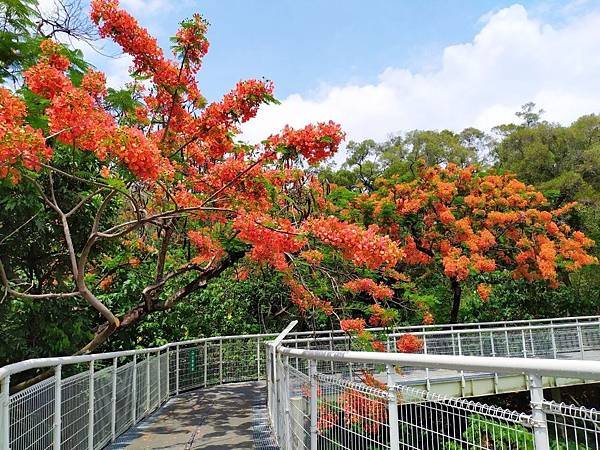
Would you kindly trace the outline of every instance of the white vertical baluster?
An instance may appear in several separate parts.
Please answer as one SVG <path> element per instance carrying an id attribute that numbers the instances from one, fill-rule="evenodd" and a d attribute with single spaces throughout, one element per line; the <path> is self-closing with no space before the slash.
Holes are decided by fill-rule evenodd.
<path id="1" fill-rule="evenodd" d="M 10 396 L 9 392 L 10 380 L 10 376 L 6 375 L 1 382 L 0 411 L 0 450 L 10 450 Z"/>
<path id="2" fill-rule="evenodd" d="M 116 437 L 116 403 L 117 381 L 117 366 L 118 362 L 116 357 L 113 358 L 112 373 L 112 381 L 111 404 L 111 441 L 114 441 Z"/>
<path id="3" fill-rule="evenodd" d="M 131 412 L 133 425 L 135 425 L 137 421 L 137 416 L 136 418 L 137 412 L 137 356 L 135 353 L 133 357 L 132 384 L 132 410 Z"/>
<path id="4" fill-rule="evenodd" d="M 537 375 L 530 375 L 530 393 L 532 413 L 531 414 L 533 425 L 533 432 L 534 436 L 535 450 L 550 450 L 549 440 L 548 424 L 545 412 L 544 412 L 542 403 L 544 399 L 543 394 L 543 388 L 542 377 Z"/>
<path id="5" fill-rule="evenodd" d="M 318 412 L 318 396 L 317 373 L 317 366 L 315 360 L 310 360 L 309 363 L 310 395 L 310 440 L 311 438 L 310 450 L 317 450 L 317 444 L 318 432 L 317 428 Z"/>
<path id="6" fill-rule="evenodd" d="M 176 347 L 176 359 L 175 380 L 175 389 L 176 395 L 179 395 L 179 387 L 180 379 L 179 381 L 180 373 L 179 375 L 180 367 L 180 359 L 179 361 L 180 355 L 180 348 L 178 344 Z"/>
<path id="7" fill-rule="evenodd" d="M 55 377 L 54 390 L 54 407 L 53 430 L 53 450 L 60 450 L 61 444 L 61 417 L 62 413 L 61 409 L 62 405 L 62 365 L 56 365 L 54 372 Z"/>
<path id="8" fill-rule="evenodd" d="M 389 424 L 390 450 L 399 450 L 399 432 L 397 395 L 394 387 L 394 367 L 390 364 L 386 364 L 388 396 L 388 418 Z"/>
<path id="9" fill-rule="evenodd" d="M 88 450 L 94 450 L 94 402 L 95 388 L 94 383 L 95 379 L 94 372 L 94 361 L 90 361 L 89 365 L 88 382 L 88 429 L 87 444 Z"/>

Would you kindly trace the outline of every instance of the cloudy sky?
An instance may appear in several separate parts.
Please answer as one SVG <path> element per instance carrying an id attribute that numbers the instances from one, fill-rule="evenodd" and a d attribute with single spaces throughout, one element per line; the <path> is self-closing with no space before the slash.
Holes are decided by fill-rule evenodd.
<path id="1" fill-rule="evenodd" d="M 202 13 L 210 22 L 211 49 L 200 78 L 202 92 L 211 100 L 217 99 L 241 78 L 268 78 L 276 83 L 276 95 L 283 104 L 266 108 L 244 128 L 244 139 L 257 142 L 288 123 L 296 127 L 311 121 L 332 119 L 341 123 L 352 141 L 366 138 L 383 139 L 390 135 L 417 128 L 459 130 L 470 125 L 487 129 L 497 124 L 512 121 L 520 105 L 532 100 L 546 111 L 545 119 L 567 123 L 585 113 L 600 112 L 600 0 L 548 1 L 525 1 L 520 3 L 498 0 L 429 0 L 424 2 L 384 0 L 180 0 L 121 0 L 122 4 L 168 48 L 168 37 L 175 31 L 180 20 L 196 12 Z M 87 56 L 107 74 L 112 85 L 123 83 L 129 62 L 127 57 L 106 58 L 86 49 Z M 104 43 L 103 52 L 118 56 L 118 49 Z"/>

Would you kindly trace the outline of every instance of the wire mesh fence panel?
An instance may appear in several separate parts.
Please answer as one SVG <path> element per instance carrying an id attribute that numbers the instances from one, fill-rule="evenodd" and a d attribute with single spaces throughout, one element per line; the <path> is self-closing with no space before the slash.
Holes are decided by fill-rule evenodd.
<path id="1" fill-rule="evenodd" d="M 191 389 L 205 385 L 205 345 L 203 344 L 181 348 L 179 349 L 179 370 L 178 374 L 179 378 L 179 387 L 180 391 Z"/>
<path id="2" fill-rule="evenodd" d="M 542 406 L 546 414 L 546 418 L 550 437 L 550 445 L 551 449 L 568 450 L 600 449 L 600 411 L 583 407 L 553 402 L 544 402 Z"/>
<path id="3" fill-rule="evenodd" d="M 381 450 L 390 449 L 390 434 L 388 418 L 388 395 L 386 391 L 347 380 L 341 379 L 333 375 L 317 374 L 317 416 L 318 448 L 325 450 L 355 449 L 360 450 Z"/>
<path id="4" fill-rule="evenodd" d="M 406 450 L 528 450 L 534 450 L 534 438 L 530 429 L 531 417 L 521 413 L 462 399 L 451 398 L 404 386 L 398 386 L 394 388 L 398 396 L 399 449 Z"/>
<path id="5" fill-rule="evenodd" d="M 306 449 L 310 449 L 310 380 L 308 376 L 292 367 L 290 365 L 288 375 L 288 390 L 289 428 L 289 438 L 290 448 L 295 450 Z"/>
<path id="6" fill-rule="evenodd" d="M 588 325 L 581 325 L 580 327 L 582 336 L 582 340 L 583 346 L 585 351 L 595 351 L 600 350 L 600 324 L 592 324 Z"/>
<path id="7" fill-rule="evenodd" d="M 149 357 L 149 378 L 150 382 L 149 397 L 149 411 L 153 411 L 158 405 L 159 401 L 159 395 L 158 364 L 159 360 L 157 355 Z"/>
<path id="8" fill-rule="evenodd" d="M 205 373 L 206 384 L 209 385 L 219 384 L 222 376 L 222 349 L 220 341 L 207 341 L 204 348 L 205 356 L 205 365 L 204 369 Z"/>
<path id="9" fill-rule="evenodd" d="M 86 449 L 88 440 L 88 418 L 89 396 L 89 377 L 88 373 L 84 372 L 62 380 L 61 385 L 61 448 L 71 450 Z"/>
<path id="10" fill-rule="evenodd" d="M 148 360 L 144 359 L 140 361 L 138 360 L 136 370 L 136 420 L 138 421 L 145 416 L 148 410 L 148 391 L 147 374 Z"/>
<path id="11" fill-rule="evenodd" d="M 169 361 L 170 355 L 166 352 L 160 355 L 160 404 L 164 403 L 169 397 Z"/>
<path id="12" fill-rule="evenodd" d="M 580 344 L 579 329 L 575 326 L 567 327 L 557 328 L 554 330 L 557 353 L 577 353 L 580 349 Z"/>
<path id="13" fill-rule="evenodd" d="M 9 407 L 10 415 L 10 422 L 9 445 L 12 450 L 42 450 L 52 448 L 54 408 L 54 376 L 41 382 L 21 391 L 10 397 Z"/>
<path id="14" fill-rule="evenodd" d="M 257 350 L 256 340 L 252 339 L 230 339 L 222 341 L 221 358 L 221 368 L 222 372 L 220 382 L 237 382 L 250 380 L 254 380 L 258 378 L 257 360 L 258 355 Z"/>
<path id="15" fill-rule="evenodd" d="M 94 375 L 94 448 L 101 448 L 111 440 L 111 420 L 112 398 L 112 375 L 113 369 L 112 366 L 98 371 Z"/>
<path id="16" fill-rule="evenodd" d="M 132 410 L 133 406 L 133 393 L 132 389 L 133 381 L 133 364 L 131 362 L 117 368 L 117 377 L 115 409 L 115 430 L 117 435 L 121 434 L 131 426 L 133 422 Z"/>

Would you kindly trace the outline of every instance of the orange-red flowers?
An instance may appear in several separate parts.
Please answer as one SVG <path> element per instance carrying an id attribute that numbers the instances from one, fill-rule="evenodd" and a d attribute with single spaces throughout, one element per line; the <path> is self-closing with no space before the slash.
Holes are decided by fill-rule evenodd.
<path id="1" fill-rule="evenodd" d="M 423 348 L 423 341 L 419 338 L 412 334 L 408 333 L 399 337 L 396 343 L 396 347 L 398 352 L 405 353 L 416 353 L 420 352 Z"/>
<path id="2" fill-rule="evenodd" d="M 344 287 L 354 293 L 358 293 L 363 292 L 367 293 L 373 297 L 373 299 L 377 300 L 392 299 L 394 292 L 391 288 L 381 284 L 377 284 L 374 280 L 367 278 L 362 279 L 354 280 L 348 282 L 344 284 Z"/>
<path id="3" fill-rule="evenodd" d="M 481 283 L 477 285 L 477 292 L 483 301 L 488 301 L 490 295 L 492 291 L 492 286 L 491 286 L 487 284 Z"/>
<path id="4" fill-rule="evenodd" d="M 286 126 L 280 134 L 269 137 L 268 141 L 271 146 L 275 147 L 282 146 L 292 150 L 306 158 L 309 164 L 315 164 L 333 155 L 337 150 L 344 137 L 341 126 L 331 121 L 326 123 L 311 124 L 299 130 Z"/>
<path id="5" fill-rule="evenodd" d="M 340 322 L 340 329 L 346 332 L 351 332 L 362 333 L 365 329 L 366 325 L 364 319 L 341 319 Z"/>

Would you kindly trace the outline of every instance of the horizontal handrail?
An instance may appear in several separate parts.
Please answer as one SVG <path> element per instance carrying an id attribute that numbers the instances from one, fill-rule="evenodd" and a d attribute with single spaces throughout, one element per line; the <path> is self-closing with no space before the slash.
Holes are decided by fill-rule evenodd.
<path id="1" fill-rule="evenodd" d="M 263 339 L 276 338 L 280 333 L 267 333 L 265 334 L 257 334 L 235 335 L 208 337 L 168 343 L 158 347 L 83 355 L 32 359 L 27 360 L 0 367 L 0 379 L 25 371 L 38 368 L 53 367 L 59 365 L 67 365 L 132 356 L 159 352 L 179 346 L 193 345 L 208 342 L 242 339 Z M 498 322 L 487 322 L 467 324 L 420 325 L 394 328 L 394 332 L 388 336 L 392 338 L 400 335 L 399 331 L 416 330 L 411 332 L 417 335 L 444 335 L 450 332 L 461 333 L 479 333 L 480 327 L 495 324 L 511 325 L 521 323 L 539 323 L 546 322 L 550 325 L 538 325 L 521 327 L 505 326 L 484 329 L 488 332 L 503 331 L 507 329 L 515 330 L 544 328 L 551 325 L 555 328 L 584 325 L 597 321 L 600 326 L 600 316 L 577 316 L 579 317 L 523 320 Z M 321 341 L 339 341 L 347 338 L 347 334 L 341 330 L 330 330 L 326 331 L 309 331 L 289 332 L 284 340 L 285 344 Z M 417 330 L 443 327 L 447 330 L 417 331 Z M 369 328 L 371 332 L 384 331 L 384 328 Z M 467 328 L 458 329 L 454 327 L 471 325 L 478 328 Z M 309 336 L 321 335 L 324 337 L 307 337 L 300 338 L 296 336 Z M 570 321 L 570 323 L 563 323 L 556 324 L 552 322 L 563 322 Z"/>
<path id="2" fill-rule="evenodd" d="M 435 330 L 431 331 L 412 331 L 409 333 L 418 336 L 446 336 L 452 334 L 459 335 L 488 333 L 512 331 L 521 331 L 568 328 L 580 326 L 582 327 L 589 326 L 600 325 L 600 315 L 592 320 L 585 322 L 578 322 L 555 324 L 509 327 L 483 328 Z M 343 335 L 339 335 L 331 337 L 300 338 L 294 339 L 284 339 L 286 344 L 339 341 L 348 339 L 348 334 L 344 332 Z M 399 337 L 407 333 L 394 331 L 386 336 L 389 338 Z M 368 331 L 376 331 L 380 329 L 369 328 Z M 398 331 L 398 328 L 393 329 Z"/>
<path id="3" fill-rule="evenodd" d="M 478 372 L 480 371 L 510 374 L 519 373 L 525 373 L 542 376 L 559 376 L 569 378 L 596 380 L 600 381 L 600 361 L 578 361 L 563 360 L 492 357 L 441 355 L 414 354 L 406 353 L 379 353 L 371 352 L 349 351 L 308 350 L 285 347 L 279 347 L 277 351 L 282 355 L 310 360 L 356 363 L 392 365 L 398 365 L 434 369 L 443 369 Z"/>

